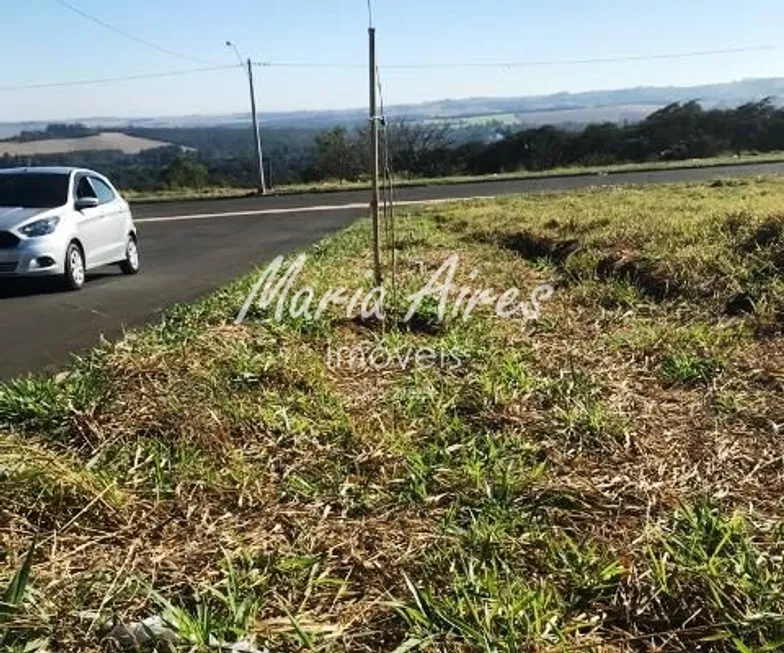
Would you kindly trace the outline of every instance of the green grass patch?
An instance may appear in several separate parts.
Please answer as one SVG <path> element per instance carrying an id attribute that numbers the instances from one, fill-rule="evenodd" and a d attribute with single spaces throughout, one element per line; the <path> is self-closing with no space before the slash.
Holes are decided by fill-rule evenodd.
<path id="1" fill-rule="evenodd" d="M 784 605 L 781 450 L 784 288 L 779 272 L 784 181 L 768 178 L 741 182 L 598 190 L 436 206 L 399 214 L 396 267 L 386 269 L 390 309 L 384 320 L 357 319 L 336 308 L 313 320 L 253 307 L 242 326 L 233 322 L 256 278 L 255 273 L 194 304 L 170 308 L 159 322 L 102 347 L 57 376 L 33 376 L 0 385 L 0 590 L 0 642 L 9 650 L 105 650 L 108 641 L 158 633 L 157 650 L 209 651 L 239 643 L 265 650 L 359 651 L 774 650 L 782 645 Z M 410 325 L 400 322 L 411 297 L 455 252 L 460 256 L 453 280 L 456 289 L 521 289 L 521 302 L 545 282 L 555 287 L 536 320 L 495 314 L 495 301 L 479 302 L 467 320 L 459 310 L 441 322 L 436 298 L 423 302 Z M 369 290 L 369 225 L 363 221 L 312 247 L 297 286 L 312 285 L 317 295 L 336 287 Z"/>

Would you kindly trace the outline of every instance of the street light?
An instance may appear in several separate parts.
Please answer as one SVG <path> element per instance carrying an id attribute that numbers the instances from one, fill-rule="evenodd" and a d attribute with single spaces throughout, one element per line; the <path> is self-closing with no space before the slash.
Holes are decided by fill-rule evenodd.
<path id="1" fill-rule="evenodd" d="M 247 75 L 248 75 L 252 122 L 254 139 L 257 155 L 259 183 L 259 190 L 262 195 L 266 193 L 266 184 L 263 159 L 262 145 L 257 116 L 252 62 L 250 58 L 244 61 L 236 45 L 231 41 L 226 41 L 226 46 L 233 49 L 241 66 L 247 65 Z"/>
<path id="2" fill-rule="evenodd" d="M 226 41 L 226 46 L 233 49 L 236 55 L 241 66 L 245 67 L 245 61 L 242 57 L 236 45 L 231 41 Z"/>

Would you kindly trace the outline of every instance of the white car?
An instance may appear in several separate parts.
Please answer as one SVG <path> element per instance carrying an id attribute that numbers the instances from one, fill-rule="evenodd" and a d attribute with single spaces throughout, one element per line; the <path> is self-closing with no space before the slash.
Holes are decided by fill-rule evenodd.
<path id="1" fill-rule="evenodd" d="M 140 267 L 137 233 L 129 206 L 106 177 L 88 169 L 31 167 L 0 170 L 0 279 L 8 277 L 60 277 L 67 289 L 78 290 L 84 285 L 87 271 L 107 264 L 118 264 L 125 274 L 136 274 Z"/>

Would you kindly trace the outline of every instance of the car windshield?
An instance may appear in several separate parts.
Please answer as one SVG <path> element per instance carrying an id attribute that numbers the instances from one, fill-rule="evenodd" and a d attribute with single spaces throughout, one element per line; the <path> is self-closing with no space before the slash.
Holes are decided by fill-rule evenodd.
<path id="1" fill-rule="evenodd" d="M 0 173 L 0 206 L 5 207 L 38 208 L 53 208 L 66 204 L 68 199 L 69 176 L 65 174 L 43 173 Z"/>

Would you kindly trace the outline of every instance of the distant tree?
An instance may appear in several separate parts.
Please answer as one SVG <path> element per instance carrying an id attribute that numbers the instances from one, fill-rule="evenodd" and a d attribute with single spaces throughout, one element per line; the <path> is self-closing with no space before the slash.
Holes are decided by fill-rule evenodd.
<path id="1" fill-rule="evenodd" d="M 23 143 L 40 141 L 63 138 L 82 138 L 98 134 L 98 130 L 91 129 L 80 123 L 69 124 L 61 123 L 54 123 L 48 125 L 44 131 L 23 131 L 15 136 L 3 140 L 2 142 L 19 142 Z"/>
<path id="2" fill-rule="evenodd" d="M 357 143 L 352 141 L 346 128 L 342 127 L 336 127 L 320 133 L 315 139 L 316 151 L 315 171 L 320 179 L 355 180 L 360 176 L 361 170 L 359 163 L 359 154 Z"/>
<path id="3" fill-rule="evenodd" d="M 571 140 L 567 157 L 569 162 L 582 163 L 592 165 L 598 165 L 614 163 L 619 159 L 622 145 L 623 128 L 613 123 L 602 123 L 587 126 Z"/>
<path id="4" fill-rule="evenodd" d="M 94 135 L 98 133 L 98 131 L 87 127 L 80 123 L 69 124 L 63 123 L 55 123 L 47 125 L 46 134 L 49 138 L 82 138 Z"/>
<path id="5" fill-rule="evenodd" d="M 449 159 L 448 151 L 452 145 L 450 124 L 438 122 L 429 123 L 415 122 L 407 119 L 399 119 L 388 125 L 385 131 L 394 169 L 397 173 L 415 176 L 434 176 L 447 173 L 445 165 Z"/>
<path id="6" fill-rule="evenodd" d="M 740 106 L 733 111 L 726 121 L 729 127 L 731 147 L 734 151 L 739 152 L 745 150 L 766 150 L 766 141 L 769 136 L 766 132 L 766 126 L 775 120 L 777 112 L 770 98 L 766 98 L 761 101 L 748 103 Z"/>
<path id="7" fill-rule="evenodd" d="M 161 180 L 166 187 L 173 188 L 200 188 L 206 185 L 208 178 L 209 171 L 206 167 L 189 157 L 184 156 L 180 156 L 176 158 L 163 169 L 161 176 Z"/>

